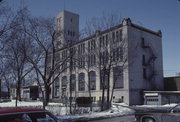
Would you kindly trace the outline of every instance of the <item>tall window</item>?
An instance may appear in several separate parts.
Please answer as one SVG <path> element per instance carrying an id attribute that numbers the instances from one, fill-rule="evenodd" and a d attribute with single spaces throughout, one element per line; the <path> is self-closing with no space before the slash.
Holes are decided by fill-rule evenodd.
<path id="1" fill-rule="evenodd" d="M 90 86 L 91 91 L 92 90 L 96 90 L 96 75 L 95 71 L 91 71 L 90 73 L 89 71 L 89 78 L 90 82 L 89 80 L 90 84 L 89 83 Z"/>
<path id="2" fill-rule="evenodd" d="M 108 77 L 107 73 L 103 70 L 101 70 L 101 78 L 100 85 L 100 89 L 103 89 L 103 85 L 105 89 L 107 89 Z"/>
<path id="3" fill-rule="evenodd" d="M 112 40 L 114 43 L 115 39 L 115 32 L 112 32 Z"/>
<path id="4" fill-rule="evenodd" d="M 85 68 L 85 56 L 79 56 L 78 59 L 78 67 L 81 68 Z"/>
<path id="5" fill-rule="evenodd" d="M 103 65 L 107 64 L 109 59 L 109 55 L 108 51 L 104 51 L 100 53 L 100 63 Z"/>
<path id="6" fill-rule="evenodd" d="M 89 67 L 97 65 L 96 64 L 96 56 L 94 54 L 90 54 L 89 56 L 88 54 L 88 65 Z"/>
<path id="7" fill-rule="evenodd" d="M 93 40 L 88 41 L 88 51 L 94 50 L 96 47 L 95 39 L 91 39 Z"/>
<path id="8" fill-rule="evenodd" d="M 79 79 L 78 87 L 79 85 L 79 91 L 84 91 L 85 89 L 85 74 L 84 73 L 80 73 L 79 76 L 78 80 Z"/>
<path id="9" fill-rule="evenodd" d="M 67 85 L 67 78 L 68 77 L 64 76 L 62 78 L 62 83 L 61 84 L 62 88 L 65 87 L 66 89 Z"/>
<path id="10" fill-rule="evenodd" d="M 62 53 L 62 60 L 63 64 L 62 65 L 62 69 L 63 71 L 67 71 L 67 60 L 66 62 L 67 58 L 67 50 L 64 50 Z"/>
<path id="11" fill-rule="evenodd" d="M 62 89 L 61 90 L 61 96 L 64 97 L 66 96 L 67 84 L 67 77 L 65 76 L 63 76 L 61 82 Z"/>
<path id="12" fill-rule="evenodd" d="M 120 47 L 113 49 L 113 61 L 122 61 L 123 59 L 123 47 Z"/>
<path id="13" fill-rule="evenodd" d="M 113 69 L 113 80 L 115 85 L 114 88 L 123 88 L 124 87 L 123 76 L 123 67 L 119 66 L 115 67 Z"/>
<path id="14" fill-rule="evenodd" d="M 78 45 L 78 54 L 84 54 L 85 52 L 85 43 L 81 43 L 83 44 Z"/>
<path id="15" fill-rule="evenodd" d="M 119 39 L 119 31 L 116 31 L 116 40 L 118 43 Z"/>
<path id="16" fill-rule="evenodd" d="M 58 78 L 53 82 L 55 83 L 54 90 L 54 96 L 57 97 L 59 96 L 59 78 Z"/>
<path id="17" fill-rule="evenodd" d="M 76 87 L 76 78 L 75 74 L 72 74 L 70 77 L 71 82 L 70 87 L 71 90 L 74 91 L 75 91 Z"/>
<path id="18" fill-rule="evenodd" d="M 106 34 L 106 40 L 105 38 L 106 42 L 106 46 L 108 46 L 108 34 Z"/>
<path id="19" fill-rule="evenodd" d="M 119 41 L 122 41 L 123 37 L 122 39 L 122 30 L 119 30 Z"/>

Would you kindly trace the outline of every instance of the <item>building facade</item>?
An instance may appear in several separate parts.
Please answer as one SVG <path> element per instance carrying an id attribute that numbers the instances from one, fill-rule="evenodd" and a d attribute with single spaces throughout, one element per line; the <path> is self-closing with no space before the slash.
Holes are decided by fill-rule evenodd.
<path id="1" fill-rule="evenodd" d="M 129 18 L 123 20 L 120 24 L 110 28 L 106 30 L 101 31 L 97 30 L 95 34 L 81 40 L 78 39 L 79 31 L 79 15 L 70 12 L 64 11 L 56 17 L 57 27 L 57 31 L 59 28 L 59 33 L 57 37 L 57 48 L 56 55 L 60 61 L 64 63 L 60 66 L 61 70 L 64 69 L 60 76 L 56 79 L 52 87 L 51 98 L 54 100 L 62 100 L 70 97 L 70 87 L 71 89 L 73 98 L 82 97 L 86 97 L 90 96 L 89 89 L 94 102 L 101 101 L 102 97 L 102 92 L 103 86 L 105 89 L 105 98 L 107 95 L 107 91 L 110 90 L 109 95 L 112 96 L 113 101 L 123 102 L 130 105 L 143 104 L 143 91 L 158 90 L 162 90 L 164 86 L 163 85 L 163 73 L 162 50 L 162 36 L 160 31 L 156 32 L 135 24 L 133 24 Z M 106 79 L 110 79 L 110 82 Z"/>

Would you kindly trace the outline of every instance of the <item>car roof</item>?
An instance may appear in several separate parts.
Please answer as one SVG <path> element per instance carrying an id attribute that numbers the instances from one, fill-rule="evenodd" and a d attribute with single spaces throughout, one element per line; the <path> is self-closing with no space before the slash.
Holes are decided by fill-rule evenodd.
<path id="1" fill-rule="evenodd" d="M 0 108 L 0 115 L 3 114 L 17 113 L 23 112 L 27 113 L 32 112 L 47 112 L 47 110 L 43 109 L 35 108 L 31 108 L 27 107 L 29 108 L 25 107 L 2 107 L 4 108 Z"/>

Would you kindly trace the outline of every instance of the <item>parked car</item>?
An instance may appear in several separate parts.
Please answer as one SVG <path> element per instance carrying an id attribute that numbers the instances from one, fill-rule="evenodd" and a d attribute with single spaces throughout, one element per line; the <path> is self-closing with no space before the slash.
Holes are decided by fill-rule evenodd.
<path id="1" fill-rule="evenodd" d="M 43 109 L 30 108 L 20 107 L 11 107 L 7 108 L 0 108 L 0 122 L 57 122 L 58 120 L 57 118 L 48 111 Z"/>
<path id="2" fill-rule="evenodd" d="M 135 121 L 138 122 L 180 122 L 180 104 L 177 105 L 173 107 L 165 108 L 166 107 L 150 108 L 134 108 L 135 112 L 136 110 L 135 115 L 135 119 L 136 117 Z"/>

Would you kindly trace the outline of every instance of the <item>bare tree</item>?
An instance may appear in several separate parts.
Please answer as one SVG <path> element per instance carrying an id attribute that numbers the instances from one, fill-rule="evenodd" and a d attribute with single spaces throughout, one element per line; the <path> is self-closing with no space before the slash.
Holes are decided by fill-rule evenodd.
<path id="1" fill-rule="evenodd" d="M 103 16 L 98 18 L 93 18 L 91 21 L 87 22 L 87 27 L 84 29 L 87 34 L 88 35 L 94 33 L 96 29 L 96 35 L 96 42 L 95 44 L 96 46 L 92 53 L 92 54 L 96 56 L 96 64 L 97 62 L 96 68 L 98 69 L 100 85 L 102 91 L 101 110 L 104 110 L 109 108 L 111 104 L 112 99 L 115 87 L 117 85 L 116 80 L 115 80 L 111 86 L 110 81 L 111 76 L 112 78 L 112 72 L 114 72 L 115 68 L 119 66 L 122 68 L 117 72 L 122 73 L 124 69 L 128 67 L 126 67 L 128 55 L 127 54 L 127 43 L 124 38 L 122 34 L 122 30 L 114 31 L 104 34 L 103 30 L 111 30 L 111 28 L 114 28 L 119 25 L 121 18 L 117 16 L 117 14 L 112 13 L 114 14 L 103 14 Z M 107 97 L 105 100 L 105 93 L 107 93 L 106 97 Z M 123 74 L 118 74 L 121 75 Z"/>
<path id="2" fill-rule="evenodd" d="M 30 51 L 31 50 L 30 45 L 31 45 L 29 40 L 29 44 L 28 41 L 27 36 L 22 33 L 21 28 L 17 27 L 15 28 L 14 28 L 11 34 L 11 39 L 8 40 L 8 42 L 6 42 L 6 46 L 4 50 L 5 57 L 6 62 L 9 62 L 9 66 L 10 66 L 14 75 L 14 79 L 16 82 L 16 87 L 17 91 L 16 95 L 16 107 L 17 105 L 17 100 L 20 100 L 21 102 L 21 91 L 22 83 L 29 72 L 30 73 L 32 71 L 33 67 L 29 65 L 28 61 L 27 60 L 26 56 Z M 20 19 L 16 20 L 19 21 L 19 20 Z"/>
<path id="3" fill-rule="evenodd" d="M 5 69 L 9 69 L 9 71 L 7 75 L 5 73 L 4 77 L 6 80 L 11 77 L 8 76 L 10 73 L 12 77 L 13 75 L 13 80 L 16 81 L 16 107 L 17 105 L 17 100 L 21 100 L 21 85 L 25 78 L 28 73 L 31 72 L 32 68 L 32 67 L 29 66 L 27 61 L 26 58 L 26 54 L 28 54 L 29 50 L 30 43 L 28 43 L 29 40 L 26 35 L 23 34 L 21 24 L 23 21 L 21 18 L 23 12 L 26 12 L 24 8 L 19 10 L 15 12 L 13 12 L 6 6 L 8 5 L 2 4 L 0 2 L 0 15 L 1 19 L 0 26 L 0 40 L 1 48 L 0 53 L 1 61 L 6 63 L 7 64 L 3 71 L 4 73 L 6 72 Z"/>
<path id="4" fill-rule="evenodd" d="M 37 72 L 44 85 L 45 90 L 44 93 L 43 107 L 47 106 L 50 98 L 51 88 L 51 86 L 53 83 L 60 75 L 65 69 L 60 67 L 67 62 L 68 57 L 62 60 L 60 60 L 60 57 L 56 55 L 56 46 L 55 44 L 57 33 L 55 30 L 55 27 L 53 19 L 38 18 L 34 18 L 30 16 L 26 16 L 25 18 L 27 21 L 28 22 L 23 24 L 24 28 L 24 33 L 28 35 L 28 37 L 32 40 L 34 45 L 33 44 L 32 50 L 33 48 L 33 52 L 31 52 L 35 55 L 27 55 L 27 58 L 28 60 L 33 66 Z"/>

